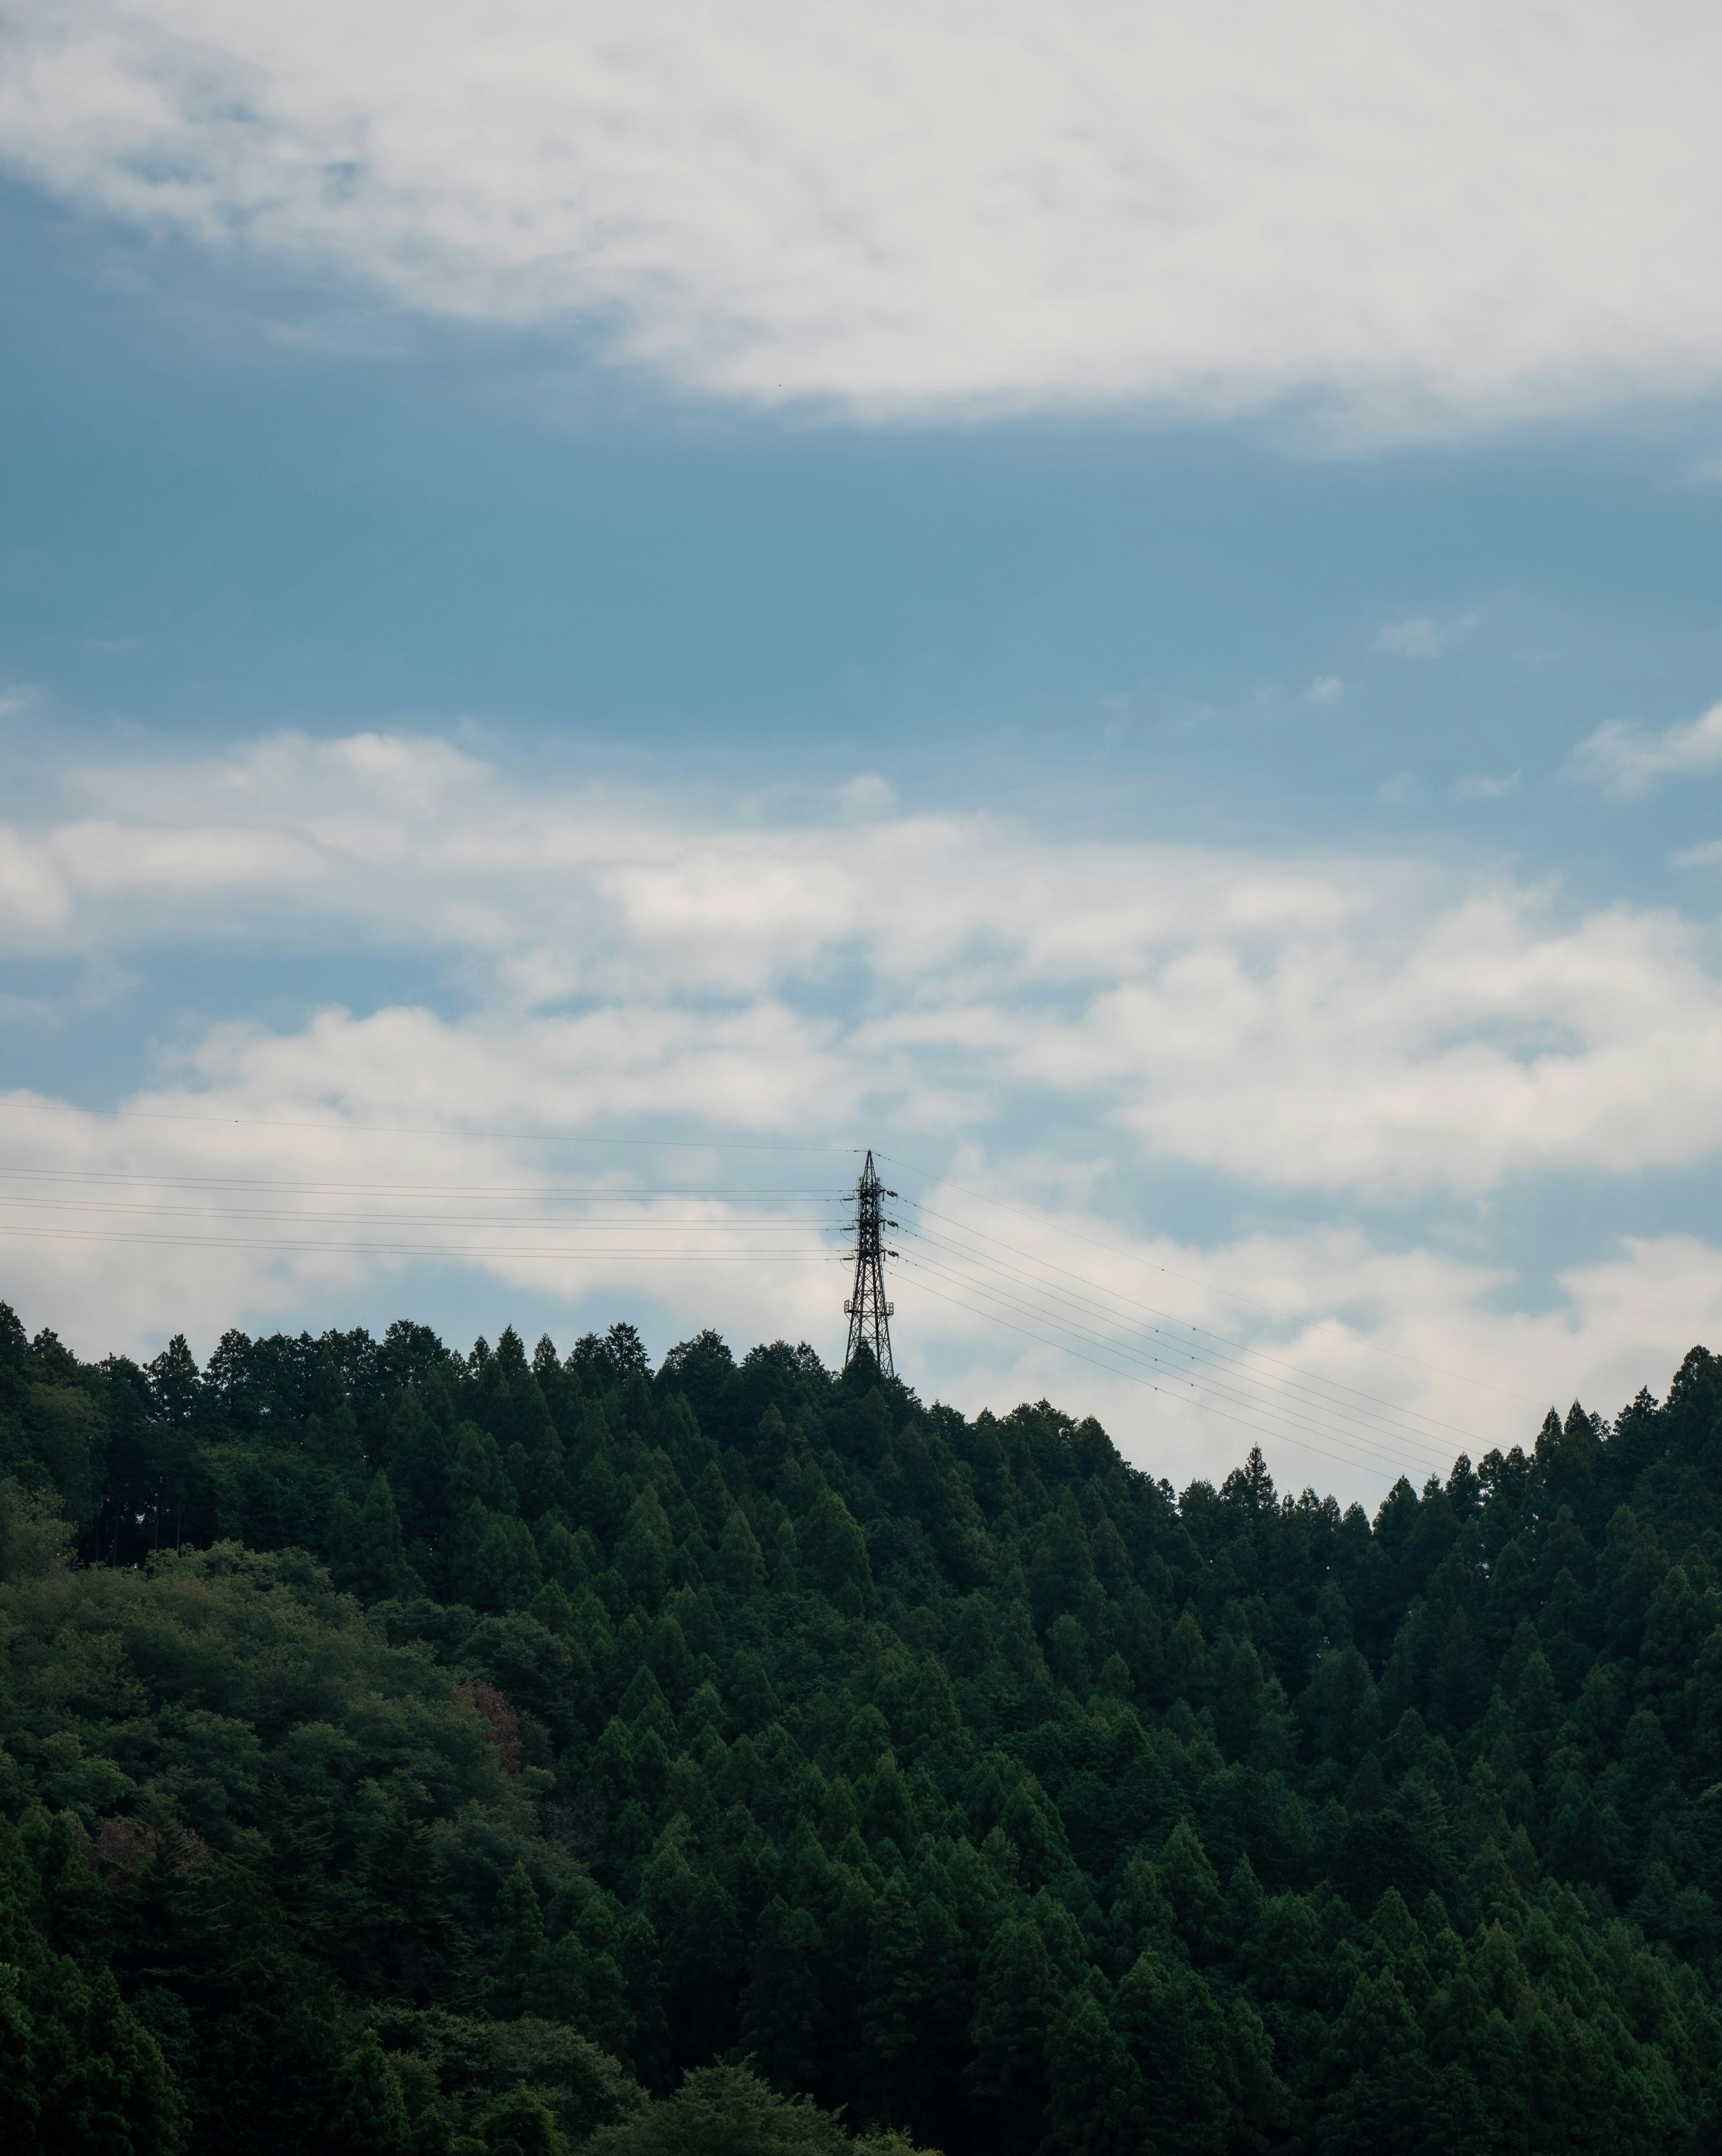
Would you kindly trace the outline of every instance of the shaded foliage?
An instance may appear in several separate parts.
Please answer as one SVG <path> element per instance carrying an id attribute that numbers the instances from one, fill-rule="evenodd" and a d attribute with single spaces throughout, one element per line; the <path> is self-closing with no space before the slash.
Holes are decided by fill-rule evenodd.
<path id="1" fill-rule="evenodd" d="M 180 1338 L 151 1363 L 85 1364 L 0 1306 L 0 2094 L 18 2148 L 547 2156 L 584 2143 L 613 2152 L 934 2148 L 1050 2156 L 1374 2149 L 1679 2151 L 1713 2145 L 1722 2115 L 1722 1365 L 1694 1349 L 1662 1402 L 1642 1394 L 1611 1424 L 1577 1407 L 1519 1449 L 1390 1492 L 1376 1513 L 1275 1491 L 1262 1459 L 1180 1493 L 1125 1464 L 1104 1431 L 1041 1403 L 969 1421 L 859 1363 L 835 1376 L 804 1348 L 685 1342 L 654 1373 L 631 1327 L 529 1353 L 512 1332 L 459 1356 L 422 1327 L 255 1341 L 229 1332 L 202 1368 Z"/>

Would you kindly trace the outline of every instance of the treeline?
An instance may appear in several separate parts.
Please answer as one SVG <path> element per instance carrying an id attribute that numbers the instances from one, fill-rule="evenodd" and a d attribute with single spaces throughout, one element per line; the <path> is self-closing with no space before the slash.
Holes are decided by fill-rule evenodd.
<path id="1" fill-rule="evenodd" d="M 151 1363 L 85 1363 L 0 1306 L 0 2095 L 18 2149 L 346 2151 L 355 2156 L 846 2147 L 856 2133 L 968 2156 L 1234 2156 L 1234 2151 L 1688 2151 L 1715 2147 L 1722 2111 L 1722 1363 L 1694 1348 L 1660 1404 L 1644 1393 L 1611 1424 L 1577 1407 L 1519 1449 L 1390 1491 L 1376 1514 L 1274 1490 L 1261 1459 L 1181 1493 L 1125 1464 L 1103 1430 L 1040 1404 L 969 1421 L 860 1363 L 841 1375 L 780 1342 L 736 1359 L 706 1332 L 651 1368 L 635 1332 L 450 1353 L 424 1327 L 254 1341 L 230 1332 L 201 1369 L 181 1339 Z"/>

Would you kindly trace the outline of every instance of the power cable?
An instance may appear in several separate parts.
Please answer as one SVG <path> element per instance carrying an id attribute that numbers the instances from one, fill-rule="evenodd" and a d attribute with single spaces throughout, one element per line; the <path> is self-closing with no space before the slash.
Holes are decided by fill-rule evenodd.
<path id="1" fill-rule="evenodd" d="M 1348 1429 L 1307 1409 L 1303 1403 L 1242 1389 L 1225 1383 L 1211 1372 L 1199 1368 L 1190 1375 L 1173 1363 L 1093 1332 L 943 1268 L 933 1268 L 940 1277 L 1003 1304 L 1005 1307 L 1036 1317 L 1120 1359 L 1157 1372 L 1170 1384 L 1188 1384 L 1205 1398 L 1228 1400 L 1246 1414 L 1262 1418 L 1262 1427 L 1318 1432 L 1332 1443 L 1369 1458 L 1390 1457 L 1407 1471 L 1425 1478 L 1442 1464 L 1432 1452 L 1409 1453 L 1392 1436 L 1369 1428 Z"/>
<path id="2" fill-rule="evenodd" d="M 349 1224 L 443 1227 L 511 1225 L 585 1229 L 589 1227 L 619 1226 L 641 1231 L 683 1229 L 707 1224 L 686 1215 L 660 1219 L 633 1214 L 599 1215 L 578 1214 L 559 1220 L 530 1215 L 424 1215 L 285 1210 L 282 1209 L 161 1204 L 124 1204 L 87 1199 L 23 1197 L 0 1191 L 0 1207 L 27 1207 L 64 1212 L 95 1212 L 109 1216 L 130 1214 L 148 1217 L 188 1214 L 201 1218 L 292 1219 Z M 738 1229 L 774 1230 L 787 1224 L 785 1215 L 758 1219 L 723 1219 L 720 1224 Z"/>
<path id="3" fill-rule="evenodd" d="M 1478 1445 L 1487 1441 L 1474 1433 L 1313 1372 L 1308 1372 L 1252 1342 L 1241 1342 L 1200 1326 L 1171 1312 L 1092 1281 L 1045 1259 L 925 1206 L 921 1200 L 912 1198 L 905 1201 L 923 1214 L 1046 1270 L 1080 1282 L 1103 1296 L 1159 1317 L 1177 1326 L 1244 1356 L 1249 1356 L 1294 1373 L 1300 1383 L 1323 1386 L 1386 1409 L 1391 1413 L 1423 1422 Z"/>
<path id="4" fill-rule="evenodd" d="M 1275 1363 L 1293 1375 L 1276 1390 L 1241 1367 L 1248 1351 L 1225 1358 L 1201 1342 L 1188 1343 L 1175 1340 L 1156 1326 L 1151 1332 L 1167 1353 L 1206 1371 L 1223 1371 L 1238 1383 L 1262 1387 L 1271 1397 L 1289 1395 L 1298 1406 L 1322 1418 L 1325 1427 L 1331 1418 L 1358 1425 L 1375 1441 L 1386 1440 L 1416 1449 L 1425 1460 L 1435 1457 L 1432 1446 L 1439 1442 L 1426 1431 L 1384 1419 L 1380 1414 L 1348 1401 L 1331 1399 L 1302 1383 L 1294 1366 Z M 908 1229 L 916 1240 L 973 1265 L 979 1265 L 1086 1317 L 1116 1327 L 1120 1322 L 1118 1313 L 1087 1299 L 1076 1297 L 1058 1288 L 1050 1288 L 1019 1270 L 968 1251 L 923 1229 Z M 1151 1353 L 1147 1358 L 1159 1364 L 1162 1357 Z"/>
<path id="5" fill-rule="evenodd" d="M 853 1194 L 832 1187 L 781 1186 L 583 1186 L 509 1184 L 351 1183 L 290 1178 L 193 1176 L 73 1168 L 44 1168 L 0 1165 L 0 1178 L 100 1183 L 131 1183 L 180 1188 L 289 1189 L 350 1194 L 394 1194 L 631 1198 L 808 1197 L 838 1203 Z"/>
<path id="6" fill-rule="evenodd" d="M 865 1147 L 828 1144 L 791 1145 L 771 1142 L 707 1139 L 680 1141 L 604 1137 L 588 1133 L 461 1129 L 455 1127 L 377 1125 L 336 1121 L 307 1122 L 247 1117 L 207 1116 L 132 1111 L 92 1111 L 91 1119 L 102 1122 L 152 1122 L 229 1127 L 306 1130 L 329 1135 L 404 1135 L 524 1143 L 617 1146 L 639 1149 L 675 1149 L 713 1152 L 760 1152 L 780 1154 L 829 1154 L 855 1156 L 865 1151 Z M 21 1110 L 36 1104 L 0 1097 L 0 1111 Z"/>
<path id="7" fill-rule="evenodd" d="M 1291 1323 L 1303 1323 L 1305 1320 L 1259 1301 L 1131 1252 L 1061 1223 L 1049 1214 L 1012 1204 L 959 1184 L 937 1173 L 882 1151 L 876 1157 L 909 1169 L 933 1186 L 946 1188 L 1078 1240 L 1134 1262 L 1153 1264 L 1157 1270 Z M 1534 1408 L 1539 1403 L 1517 1391 L 1438 1366 L 1385 1348 L 1371 1347 L 1370 1352 L 1426 1370 L 1430 1373 L 1499 1394 Z"/>
<path id="8" fill-rule="evenodd" d="M 562 1221 L 507 1215 L 394 1214 L 380 1219 L 372 1213 L 342 1213 L 265 1207 L 179 1205 L 160 1201 L 140 1205 L 106 1200 L 71 1199 L 59 1194 L 42 1198 L 0 1194 L 0 1204 L 16 1209 L 26 1207 L 51 1210 L 57 1214 L 97 1212 L 111 1220 L 116 1213 L 138 1215 L 152 1221 L 184 1214 L 207 1220 L 212 1212 L 224 1220 L 302 1221 L 311 1226 L 348 1224 L 403 1231 L 493 1226 L 527 1226 L 542 1234 L 562 1232 L 581 1235 L 604 1234 L 602 1249 L 624 1255 L 624 1246 L 609 1240 L 608 1230 L 616 1229 L 632 1236 L 682 1234 L 701 1224 L 683 1215 L 655 1219 L 635 1211 L 620 1215 L 583 1214 Z M 1210 1374 L 1205 1382 L 1216 1394 L 1261 1413 L 1308 1427 L 1296 1410 L 1308 1405 L 1301 1397 L 1290 1404 L 1271 1395 L 1263 1399 L 1226 1385 Z M 1056 1313 L 1051 1321 L 1114 1354 L 1164 1368 L 1162 1357 L 1097 1334 Z M 1010 1306 L 1040 1315 L 1017 1294 L 1000 1291 L 995 1284 L 939 1267 L 942 1276 L 1007 1303 Z M 970 1264 L 979 1263 L 993 1270 L 1020 1275 L 1018 1268 L 1001 1267 L 996 1260 L 956 1249 L 941 1237 L 913 1229 L 912 1234 Z M 1041 1290 L 1069 1308 L 1111 1322 L 1114 1314 L 1087 1299 L 1077 1299 L 1062 1289 Z M 781 1217 L 749 1221 L 722 1221 L 724 1229 L 780 1235 L 788 1224 Z M 434 1245 L 417 1242 L 386 1246 L 394 1252 L 404 1247 L 439 1255 L 450 1255 Z M 1180 1347 L 1176 1353 L 1199 1365 L 1215 1363 L 1214 1356 Z M 1373 1430 L 1365 1433 L 1365 1441 L 1380 1445 L 1381 1433 Z M 182 1235 L 158 1239 L 166 1242 L 191 1242 L 193 1239 Z M 339 1246 L 356 1250 L 378 1247 L 349 1241 Z M 475 1256 L 491 1246 L 467 1245 Z M 1329 1430 L 1333 1442 L 1345 1442 L 1337 1431 Z M 1331 1414 L 1335 1410 L 1324 1401 L 1318 1410 Z M 306 1239 L 299 1238 L 294 1247 L 308 1247 Z M 1339 1410 L 1355 1420 L 1355 1410 Z M 569 1255 L 590 1255 L 595 1253 L 569 1251 Z M 639 1251 L 625 1253 L 636 1258 Z"/>
<path id="9" fill-rule="evenodd" d="M 1251 1425 L 1279 1436 L 1313 1430 L 1333 1443 L 1370 1461 L 1385 1457 L 1421 1475 L 1432 1471 L 1432 1456 L 1411 1457 L 1373 1432 L 1352 1433 L 1336 1430 L 1325 1422 L 1308 1420 L 1296 1405 L 1241 1393 L 1205 1373 L 1203 1378 L 1182 1379 L 1192 1390 L 1226 1399 L 1261 1420 Z M 931 1269 L 942 1277 L 1072 1334 L 1123 1359 L 1154 1367 L 1170 1382 L 1175 1374 L 1159 1357 L 1142 1353 L 1042 1312 L 1003 1291 L 933 1265 L 923 1259 L 907 1260 L 917 1270 Z M 1121 1369 L 1118 1375 L 1134 1375 Z"/>
<path id="10" fill-rule="evenodd" d="M 1120 1371 L 1057 1340 L 1050 1339 L 1030 1328 L 966 1303 L 959 1298 L 922 1282 L 923 1291 L 1005 1328 L 1036 1340 L 1107 1371 L 1110 1374 L 1157 1392 L 1171 1390 L 1128 1371 Z M 1345 1460 L 1297 1437 L 1269 1433 L 1277 1440 L 1344 1468 L 1356 1468 L 1358 1461 Z M 1245 1430 L 1259 1440 L 1261 1433 L 1259 1427 L 1222 1409 L 1209 1408 L 1204 1411 Z"/>
<path id="11" fill-rule="evenodd" d="M 705 1248 L 685 1251 L 638 1250 L 614 1247 L 589 1250 L 563 1248 L 539 1250 L 511 1245 L 427 1245 L 414 1244 L 364 1244 L 350 1241 L 272 1241 L 239 1237 L 175 1236 L 136 1230 L 110 1234 L 101 1230 L 25 1226 L 0 1222 L 0 1235 L 193 1248 L 242 1248 L 287 1252 L 305 1251 L 355 1255 L 381 1255 L 468 1260 L 483 1256 L 641 1260 L 679 1263 L 701 1260 L 791 1256 L 841 1257 L 827 1245 L 808 1246 Z"/>
<path id="12" fill-rule="evenodd" d="M 1241 1404 L 1283 1418 L 1302 1410 L 1366 1424 L 1375 1419 L 1314 1391 L 1316 1387 L 1483 1444 L 1473 1434 L 1317 1373 L 1307 1372 L 1252 1342 L 1239 1342 L 1102 1284 L 927 1205 L 924 1199 L 911 1196 L 907 1202 L 924 1217 L 1091 1291 L 1080 1296 L 918 1226 L 908 1230 L 926 1245 L 966 1265 L 983 1267 L 1097 1322 L 1116 1326 L 1124 1320 L 1098 1297 L 1140 1309 L 1191 1335 L 1193 1343 L 1178 1342 L 1176 1352 L 1205 1371 L 1202 1383 Z M 339 1183 L 280 1178 L 148 1175 L 97 1169 L 75 1170 L 4 1167 L 0 1176 L 19 1179 L 213 1190 L 290 1190 L 306 1196 L 459 1198 L 528 1196 L 544 1201 L 575 1198 L 601 1198 L 650 1207 L 661 1199 L 745 1199 L 753 1204 L 784 1197 L 812 1198 L 826 1204 L 846 1194 L 830 1190 L 751 1186 L 618 1190 L 614 1185 L 557 1187 Z M 459 1129 L 449 1127 L 362 1124 L 342 1120 L 314 1122 L 116 1111 L 105 1121 L 195 1124 L 217 1127 L 297 1130 L 342 1136 L 404 1135 L 542 1145 L 587 1145 L 640 1149 L 808 1155 L 816 1153 L 855 1156 L 863 1147 L 706 1139 L 670 1141 L 561 1132 Z M 635 1213 L 613 1216 L 579 1215 L 565 1219 L 455 1214 L 366 1214 L 228 1207 L 99 1205 L 86 1200 L 8 1195 L 0 1191 L 0 1203 L 75 1212 L 133 1213 L 158 1217 L 185 1214 L 238 1219 L 275 1219 L 404 1229 L 524 1225 L 542 1233 L 620 1229 L 649 1235 L 702 1224 L 686 1219 L 656 1219 Z M 508 1255 L 679 1262 L 744 1255 L 804 1255 L 814 1253 L 786 1248 L 774 1251 L 760 1246 L 678 1252 L 625 1248 L 537 1250 L 498 1245 L 440 1246 L 419 1244 L 270 1242 L 238 1237 L 199 1237 L 0 1224 L 0 1233 L 65 1240 L 148 1242 L 195 1247 L 244 1248 L 470 1259 Z M 877 1157 L 906 1168 L 928 1183 L 1050 1229 L 1055 1232 L 1217 1294 L 1291 1323 L 1308 1322 L 1259 1301 L 1128 1251 L 1040 1212 L 962 1186 L 903 1158 L 880 1152 Z M 1263 1383 L 1235 1366 L 1250 1358 L 1291 1373 L 1292 1406 L 1283 1399 L 1260 1401 L 1221 1386 L 1214 1372 L 1225 1368 L 1240 1385 Z M 1528 1399 L 1511 1389 L 1462 1376 L 1392 1350 L 1371 1346 L 1365 1351 L 1514 1399 Z M 1044 1319 L 1118 1355 L 1162 1366 L 1159 1355 L 1142 1355 L 1055 1313 Z M 941 1276 L 1038 1316 L 1033 1305 L 985 1280 L 940 1268 Z M 747 1220 L 725 1217 L 721 1224 L 730 1229 L 777 1231 L 790 1220 Z M 1408 1428 L 1391 1433 L 1403 1441 L 1427 1442 L 1423 1431 Z M 0 1101 L 0 1108 L 22 1109 L 28 1104 L 15 1099 Z M 1154 1331 L 1169 1354 L 1175 1347 L 1156 1327 Z M 1326 1429 L 1333 1443 L 1350 1441 Z M 825 1246 L 818 1255 L 842 1255 Z M 994 1322 L 1010 1323 L 983 1311 Z"/>

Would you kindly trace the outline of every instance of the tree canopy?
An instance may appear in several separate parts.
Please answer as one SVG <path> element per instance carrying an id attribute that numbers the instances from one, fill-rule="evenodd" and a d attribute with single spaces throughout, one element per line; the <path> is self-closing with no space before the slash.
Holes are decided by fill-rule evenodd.
<path id="1" fill-rule="evenodd" d="M 17 2149 L 506 2156 L 947 2151 L 947 2156 L 1241 2156 L 1242 2151 L 1683 2151 L 1715 2145 L 1722 2112 L 1722 1363 L 1694 1348 L 1662 1399 L 1548 1418 L 1531 1444 L 1390 1491 L 1375 1513 L 1274 1488 L 1261 1458 L 1181 1492 L 1127 1464 L 1103 1430 L 1040 1403 L 969 1420 L 859 1362 L 840 1374 L 781 1342 L 736 1358 L 708 1332 L 651 1365 L 633 1327 L 529 1353 L 512 1332 L 459 1354 L 423 1327 L 222 1342 L 202 1366 L 180 1338 L 152 1362 L 86 1363 L 0 1305 L 0 2096 Z"/>

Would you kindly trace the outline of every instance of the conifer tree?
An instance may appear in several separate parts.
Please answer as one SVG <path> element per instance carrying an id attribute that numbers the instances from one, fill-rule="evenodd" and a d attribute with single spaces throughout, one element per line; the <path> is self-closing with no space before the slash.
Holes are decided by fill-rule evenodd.
<path id="1" fill-rule="evenodd" d="M 741 2044 L 774 2087 L 788 2092 L 815 2088 L 823 2081 L 823 1943 L 815 1918 L 805 1907 L 791 1908 L 779 1894 L 773 1896 L 761 1914 L 753 1972 L 741 2007 Z"/>
<path id="2" fill-rule="evenodd" d="M 1713 2139 L 1721 2031 L 1722 1360 L 1696 1350 L 1663 1402 L 1553 1419 L 1539 1440 L 1388 1491 L 1377 1511 L 1275 1493 L 1262 1460 L 1180 1493 L 1127 1466 L 1104 1432 L 1040 1402 L 969 1420 L 859 1362 L 841 1375 L 780 1342 L 739 1358 L 704 1335 L 650 1368 L 627 1327 L 527 1358 L 513 1332 L 455 1355 L 419 1327 L 254 1341 L 229 1331 L 203 1373 L 182 1342 L 152 1371 L 79 1359 L 0 1307 L 0 2091 L 20 2156 L 305 2156 L 311 2148 L 402 2145 L 421 2156 L 522 2156 L 602 2130 L 620 2148 L 943 2150 L 946 2156 L 1330 2156 L 1351 2150 L 1683 2155 Z"/>
<path id="3" fill-rule="evenodd" d="M 1216 2156 L 1224 2146 L 1228 2103 L 1229 2048 L 1225 2025 L 1206 1984 L 1195 1972 L 1175 1962 L 1163 1963 L 1145 1953 L 1139 1957 L 1121 1982 L 1113 2005 L 1112 2022 L 1139 2076 L 1144 2117 L 1143 2146 L 1154 2156 Z"/>
<path id="4" fill-rule="evenodd" d="M 541 1907 L 536 1890 L 523 1863 L 517 1861 L 502 1887 L 498 1905 L 504 1942 L 493 1981 L 493 1994 L 496 2010 L 518 2014 L 528 1996 L 544 1960 L 547 1946 Z"/>
<path id="5" fill-rule="evenodd" d="M 1061 1988 L 1039 1928 L 1032 1921 L 1007 1917 L 982 1956 L 970 2037 L 974 2052 L 965 2078 L 1001 2150 L 1027 2154 L 1041 2139 L 1048 2092 L 1046 2052 L 1047 2038 L 1061 2000 Z"/>
<path id="6" fill-rule="evenodd" d="M 1111 2024 L 1104 1996 L 1087 1983 L 1067 1999 L 1052 2023 L 1047 2046 L 1047 2148 L 1050 2156 L 1136 2156 L 1143 2144 L 1145 2115 L 1140 2076 L 1128 2049 Z"/>

